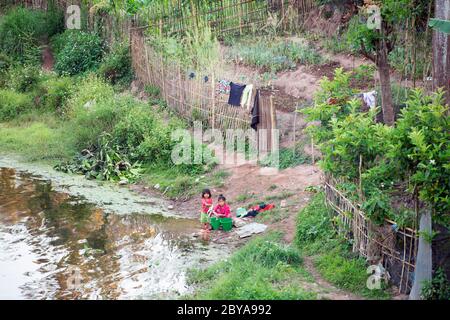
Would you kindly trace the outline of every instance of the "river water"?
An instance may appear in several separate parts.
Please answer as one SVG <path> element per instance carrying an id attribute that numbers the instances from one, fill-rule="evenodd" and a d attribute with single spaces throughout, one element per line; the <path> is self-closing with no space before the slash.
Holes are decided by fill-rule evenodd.
<path id="1" fill-rule="evenodd" d="M 192 235 L 200 228 L 197 220 L 176 218 L 155 214 L 153 207 L 150 213 L 113 213 L 89 203 L 84 197 L 56 191 L 51 181 L 24 171 L 0 167 L 0 299 L 171 299 L 190 293 L 191 289 L 186 282 L 186 273 L 189 268 L 203 267 L 227 254 L 227 248 L 222 244 L 204 243 Z"/>

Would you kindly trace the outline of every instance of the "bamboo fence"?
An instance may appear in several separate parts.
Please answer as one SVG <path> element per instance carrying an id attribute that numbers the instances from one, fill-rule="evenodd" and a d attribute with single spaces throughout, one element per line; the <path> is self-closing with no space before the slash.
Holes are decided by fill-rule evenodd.
<path id="1" fill-rule="evenodd" d="M 162 3 L 158 6 L 152 6 L 143 11 L 138 14 L 138 18 L 145 29 L 149 30 L 150 34 L 171 35 L 180 34 L 198 29 L 202 26 L 209 26 L 216 36 L 221 37 L 227 33 L 242 34 L 246 32 L 255 32 L 260 31 L 268 27 L 268 21 L 275 13 L 278 19 L 275 22 L 279 28 L 286 29 L 287 25 L 286 22 L 288 15 L 295 13 L 299 18 L 303 16 L 316 6 L 314 0 L 227 0 L 205 1 L 191 1 L 187 3 L 185 1 L 175 0 Z"/>
<path id="2" fill-rule="evenodd" d="M 248 129 L 250 124 L 250 116 L 248 110 L 242 107 L 237 107 L 228 105 L 228 96 L 217 91 L 217 76 L 213 74 L 199 74 L 192 77 L 190 75 L 191 71 L 186 70 L 176 63 L 166 61 L 164 57 L 150 46 L 142 31 L 137 29 L 131 29 L 131 52 L 133 67 L 137 79 L 145 85 L 150 85 L 159 88 L 162 98 L 167 102 L 168 106 L 174 110 L 181 116 L 191 121 L 201 121 L 208 124 L 213 129 Z"/>
<path id="3" fill-rule="evenodd" d="M 414 274 L 418 241 L 418 236 L 417 231 L 410 228 L 398 228 L 395 222 L 390 220 L 385 220 L 384 226 L 375 226 L 358 207 L 347 198 L 335 187 L 336 181 L 330 177 L 325 177 L 325 185 L 326 203 L 328 207 L 332 209 L 335 217 L 335 225 L 338 232 L 353 243 L 353 251 L 373 263 L 381 262 L 383 266 L 389 273 L 390 281 L 398 287 L 398 292 L 405 294 L 409 293 L 412 287 Z"/>

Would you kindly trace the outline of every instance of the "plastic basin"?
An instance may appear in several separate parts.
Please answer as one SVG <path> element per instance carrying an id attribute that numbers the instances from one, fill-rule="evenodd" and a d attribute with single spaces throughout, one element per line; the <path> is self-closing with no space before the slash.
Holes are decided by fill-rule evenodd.
<path id="1" fill-rule="evenodd" d="M 232 229 L 233 223 L 232 219 L 230 218 L 221 218 L 220 221 L 222 228 L 225 231 L 230 231 Z"/>
<path id="2" fill-rule="evenodd" d="M 213 229 L 214 230 L 218 230 L 220 226 L 221 222 L 218 218 L 214 217 L 211 217 L 210 219 L 210 223 Z"/>

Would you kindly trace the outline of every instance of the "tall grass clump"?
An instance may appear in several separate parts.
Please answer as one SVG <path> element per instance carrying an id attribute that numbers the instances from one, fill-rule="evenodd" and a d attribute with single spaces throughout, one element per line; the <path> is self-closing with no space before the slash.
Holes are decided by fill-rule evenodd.
<path id="1" fill-rule="evenodd" d="M 166 36 L 156 35 L 151 38 L 152 39 L 150 43 L 157 51 L 161 53 L 167 62 L 175 61 L 185 68 L 199 71 L 210 70 L 217 66 L 217 64 L 220 60 L 220 48 L 219 43 L 208 27 L 202 27 L 195 30 L 189 31 L 182 35 L 178 36 Z"/>
<path id="2" fill-rule="evenodd" d="M 56 9 L 52 9 L 47 12 L 37 10 L 33 10 L 21 7 L 16 7 L 9 10 L 2 18 L 0 22 L 0 50 L 7 54 L 14 59 L 23 62 L 28 54 L 34 50 L 46 39 L 61 31 L 63 27 L 63 16 L 62 12 Z"/>
<path id="3" fill-rule="evenodd" d="M 32 99 L 27 95 L 23 93 L 16 92 L 12 90 L 6 89 L 0 89 L 0 121 L 6 121 L 11 120 L 17 117 L 17 116 L 26 112 L 33 108 Z"/>
<path id="4" fill-rule="evenodd" d="M 311 46 L 307 44 L 290 41 L 276 40 L 271 40 L 267 39 L 255 41 L 244 40 L 235 44 L 228 50 L 227 56 L 236 62 L 262 69 L 263 71 L 276 73 L 277 72 L 296 68 L 298 64 L 311 65 L 321 64 L 325 61 L 321 55 Z"/>

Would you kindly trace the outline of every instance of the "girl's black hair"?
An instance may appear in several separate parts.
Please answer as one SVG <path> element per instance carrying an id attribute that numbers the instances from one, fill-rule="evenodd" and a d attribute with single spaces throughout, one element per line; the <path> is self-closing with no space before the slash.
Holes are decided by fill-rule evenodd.
<path id="1" fill-rule="evenodd" d="M 218 198 L 218 202 L 219 201 L 221 200 L 226 201 L 225 195 L 224 197 L 221 193 Z"/>
<path id="2" fill-rule="evenodd" d="M 204 189 L 202 192 L 202 198 L 204 198 L 204 195 L 207 194 L 209 195 L 209 199 L 210 198 L 212 197 L 211 192 L 209 189 Z"/>

